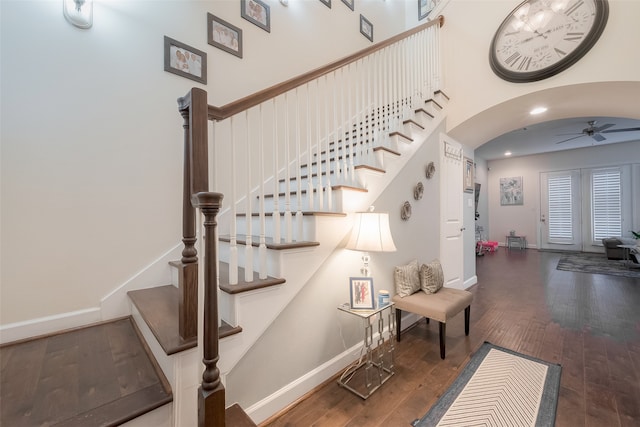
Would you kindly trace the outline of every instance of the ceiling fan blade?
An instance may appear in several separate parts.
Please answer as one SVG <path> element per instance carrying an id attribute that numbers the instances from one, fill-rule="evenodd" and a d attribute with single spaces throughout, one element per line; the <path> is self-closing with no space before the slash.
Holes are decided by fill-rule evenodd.
<path id="1" fill-rule="evenodd" d="M 582 135 L 580 135 L 567 139 L 557 142 L 555 143 L 558 144 L 559 144 L 573 140 L 581 137 L 585 135 L 580 134 Z"/>
<path id="2" fill-rule="evenodd" d="M 640 127 L 637 127 L 633 128 L 615 129 L 603 131 L 603 133 L 612 133 L 619 132 L 636 131 L 640 131 Z"/>
<path id="3" fill-rule="evenodd" d="M 592 138 L 598 142 L 600 142 L 606 140 L 606 138 L 598 133 L 594 133 L 592 136 Z"/>
<path id="4" fill-rule="evenodd" d="M 609 123 L 611 124 L 607 124 L 597 127 L 593 127 L 593 131 L 596 132 L 601 132 L 613 126 L 615 126 L 615 124 L 613 124 Z"/>

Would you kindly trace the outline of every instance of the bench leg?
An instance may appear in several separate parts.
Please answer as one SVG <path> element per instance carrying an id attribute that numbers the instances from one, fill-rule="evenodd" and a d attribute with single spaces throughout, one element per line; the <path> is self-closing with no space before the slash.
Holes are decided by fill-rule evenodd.
<path id="1" fill-rule="evenodd" d="M 468 336 L 469 334 L 470 315 L 470 306 L 467 306 L 465 309 L 465 335 Z"/>
<path id="2" fill-rule="evenodd" d="M 396 341 L 399 342 L 401 341 L 401 326 L 402 310 L 401 310 L 397 308 L 395 309 L 396 317 Z"/>
<path id="3" fill-rule="evenodd" d="M 439 331 L 440 351 L 440 355 L 441 359 L 445 359 L 445 350 L 446 328 L 446 323 L 442 322 L 439 322 Z"/>

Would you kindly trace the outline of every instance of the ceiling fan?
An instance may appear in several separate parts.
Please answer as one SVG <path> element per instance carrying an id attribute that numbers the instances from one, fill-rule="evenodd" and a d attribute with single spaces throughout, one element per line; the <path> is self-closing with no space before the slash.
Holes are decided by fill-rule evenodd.
<path id="1" fill-rule="evenodd" d="M 640 127 L 627 128 L 621 129 L 608 129 L 616 125 L 611 123 L 600 126 L 595 126 L 597 122 L 596 120 L 591 120 L 587 122 L 588 126 L 579 133 L 563 134 L 564 135 L 578 135 L 558 142 L 556 144 L 564 143 L 584 136 L 588 136 L 599 142 L 606 140 L 605 136 L 602 135 L 602 133 L 612 133 L 619 132 L 636 131 L 640 131 Z"/>

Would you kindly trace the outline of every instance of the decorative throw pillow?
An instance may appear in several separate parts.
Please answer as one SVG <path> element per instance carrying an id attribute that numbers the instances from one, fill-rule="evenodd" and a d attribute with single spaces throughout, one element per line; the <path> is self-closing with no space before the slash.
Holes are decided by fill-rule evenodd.
<path id="1" fill-rule="evenodd" d="M 394 272 L 394 280 L 397 294 L 401 297 L 406 297 L 421 289 L 420 288 L 419 265 L 417 260 L 414 260 L 406 265 L 396 266 Z"/>
<path id="2" fill-rule="evenodd" d="M 440 289 L 443 287 L 444 279 L 443 271 L 440 263 L 438 259 L 436 259 L 427 264 L 422 264 L 420 271 L 420 286 L 423 291 L 428 294 L 436 293 Z"/>

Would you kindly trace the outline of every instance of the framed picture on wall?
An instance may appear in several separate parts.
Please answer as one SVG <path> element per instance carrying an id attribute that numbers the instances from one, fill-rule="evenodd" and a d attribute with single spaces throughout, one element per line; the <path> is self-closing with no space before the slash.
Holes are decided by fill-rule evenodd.
<path id="1" fill-rule="evenodd" d="M 164 70 L 171 73 L 199 82 L 205 84 L 207 83 L 207 58 L 206 53 L 166 36 L 164 38 Z"/>
<path id="2" fill-rule="evenodd" d="M 350 277 L 350 307 L 353 309 L 374 309 L 375 306 L 373 280 L 371 277 Z"/>
<path id="3" fill-rule="evenodd" d="M 369 21 L 362 15 L 360 15 L 360 32 L 368 39 L 372 42 L 373 42 L 373 26 L 370 21 Z"/>
<path id="4" fill-rule="evenodd" d="M 439 2 L 441 0 L 418 0 L 418 20 L 421 20 L 427 17 L 429 14 L 435 7 Z"/>
<path id="5" fill-rule="evenodd" d="M 232 54 L 242 59 L 242 30 L 223 20 L 209 13 L 207 14 L 208 44 Z"/>
<path id="6" fill-rule="evenodd" d="M 329 8 L 331 8 L 332 7 L 331 2 L 331 0 L 320 0 L 323 4 Z"/>
<path id="7" fill-rule="evenodd" d="M 523 187 L 522 176 L 516 177 L 500 178 L 500 203 L 502 206 L 515 205 L 523 205 Z"/>
<path id="8" fill-rule="evenodd" d="M 463 191 L 467 193 L 474 193 L 474 167 L 473 160 L 469 158 L 465 157 L 464 159 L 463 182 Z"/>
<path id="9" fill-rule="evenodd" d="M 342 0 L 343 3 L 353 11 L 354 11 L 354 1 L 356 0 Z"/>
<path id="10" fill-rule="evenodd" d="M 270 7 L 265 3 L 259 0 L 241 0 L 241 17 L 245 19 L 268 32 L 270 32 Z"/>

